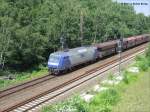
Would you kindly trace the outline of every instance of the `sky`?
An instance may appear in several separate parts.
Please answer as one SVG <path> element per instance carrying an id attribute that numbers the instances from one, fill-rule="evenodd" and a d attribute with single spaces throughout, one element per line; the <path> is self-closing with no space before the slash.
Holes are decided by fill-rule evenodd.
<path id="1" fill-rule="evenodd" d="M 129 3 L 133 5 L 131 6 L 133 6 L 135 11 L 137 12 L 135 13 L 142 13 L 147 16 L 150 16 L 150 0 L 114 0 L 112 1 L 117 1 L 121 3 Z"/>

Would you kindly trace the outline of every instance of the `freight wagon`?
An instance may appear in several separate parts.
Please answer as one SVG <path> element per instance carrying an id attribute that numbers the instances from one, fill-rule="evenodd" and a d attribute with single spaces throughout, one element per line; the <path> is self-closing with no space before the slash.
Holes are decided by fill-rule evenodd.
<path id="1" fill-rule="evenodd" d="M 115 41 L 111 41 L 98 44 L 95 45 L 95 46 L 99 52 L 98 55 L 99 53 L 99 58 L 101 58 L 112 54 L 116 53 L 117 43 L 116 39 Z"/>

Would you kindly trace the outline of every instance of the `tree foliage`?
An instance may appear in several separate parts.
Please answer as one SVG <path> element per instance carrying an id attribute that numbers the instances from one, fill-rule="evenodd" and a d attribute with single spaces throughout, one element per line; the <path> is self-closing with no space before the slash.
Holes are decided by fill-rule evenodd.
<path id="1" fill-rule="evenodd" d="M 8 67 L 23 69 L 33 66 L 34 64 L 38 64 L 46 61 L 50 53 L 55 51 L 60 48 L 60 36 L 63 35 L 65 36 L 67 45 L 69 48 L 79 46 L 81 42 L 86 45 L 95 42 L 100 42 L 109 40 L 121 35 L 125 37 L 144 33 L 150 33 L 150 17 L 146 17 L 142 14 L 136 14 L 131 6 L 122 6 L 121 4 L 115 3 L 110 0 L 0 0 L 0 65 L 4 64 Z M 81 11 L 83 14 L 83 32 L 84 38 L 82 41 L 80 38 L 80 21 Z"/>

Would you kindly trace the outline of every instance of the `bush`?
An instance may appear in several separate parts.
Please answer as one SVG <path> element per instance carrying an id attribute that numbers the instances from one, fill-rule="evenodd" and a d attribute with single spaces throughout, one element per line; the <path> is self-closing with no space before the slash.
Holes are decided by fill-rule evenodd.
<path id="1" fill-rule="evenodd" d="M 0 71 L 0 76 L 9 76 L 11 73 L 9 71 L 1 70 Z"/>
<path id="2" fill-rule="evenodd" d="M 150 66 L 150 43 L 149 46 L 148 50 L 147 50 L 145 55 L 141 55 L 136 57 L 136 63 L 138 66 L 142 71 L 146 71 Z"/>
<path id="3" fill-rule="evenodd" d="M 126 84 L 130 83 L 129 82 L 128 76 L 129 75 L 125 74 L 123 76 L 123 82 Z"/>
<path id="4" fill-rule="evenodd" d="M 91 109 L 96 111 L 97 112 L 110 112 L 112 107 L 112 106 L 116 104 L 120 98 L 118 91 L 115 89 L 111 89 L 107 90 L 103 92 L 100 94 L 96 95 L 90 104 L 92 105 L 91 108 Z"/>
<path id="5" fill-rule="evenodd" d="M 80 97 L 76 96 L 72 98 L 67 100 L 67 101 L 62 102 L 55 105 L 54 105 L 43 107 L 42 111 L 45 112 L 89 112 L 88 106 L 89 105 L 85 103 Z"/>
<path id="6" fill-rule="evenodd" d="M 140 55 L 142 56 L 137 56 L 136 60 L 136 64 L 142 71 L 146 71 L 149 67 L 149 62 L 148 58 L 144 55 L 145 56 Z"/>
<path id="7" fill-rule="evenodd" d="M 149 47 L 146 53 L 146 57 L 148 60 L 147 59 L 148 62 L 149 67 L 150 65 L 150 45 L 149 43 Z"/>
<path id="8" fill-rule="evenodd" d="M 149 47 L 146 53 L 146 57 L 149 57 L 150 59 L 150 45 L 149 43 Z"/>

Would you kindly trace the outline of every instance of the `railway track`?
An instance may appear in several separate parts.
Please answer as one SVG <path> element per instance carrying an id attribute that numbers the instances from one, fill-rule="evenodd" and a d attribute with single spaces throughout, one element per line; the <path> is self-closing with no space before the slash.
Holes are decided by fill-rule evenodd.
<path id="1" fill-rule="evenodd" d="M 15 104 L 15 105 L 4 110 L 1 111 L 3 112 L 7 112 L 11 111 L 16 112 L 29 111 L 29 110 L 31 111 L 40 106 L 43 104 L 45 104 L 56 97 L 77 86 L 78 86 L 83 83 L 97 76 L 102 73 L 107 71 L 113 67 L 117 66 L 119 65 L 114 63 L 116 63 L 118 62 L 118 59 L 116 59 L 111 61 L 110 61 L 106 63 L 105 64 L 90 70 L 85 72 L 85 73 L 66 82 L 62 83 L 62 84 L 48 90 L 35 96 L 31 98 L 26 100 L 27 101 L 22 101 L 21 103 Z M 68 88 L 62 92 L 60 92 L 56 94 L 52 95 L 52 93 L 70 85 L 74 83 L 75 82 L 79 82 L 79 83 L 73 86 Z M 134 53 L 136 53 L 140 51 L 144 51 L 142 50 L 146 48 L 145 46 L 141 48 L 134 51 Z M 124 59 L 130 56 L 131 54 L 129 53 L 127 54 L 126 55 L 121 58 Z M 81 82 L 79 81 L 82 79 L 86 77 L 89 77 L 87 76 L 91 76 L 91 77 Z M 131 57 L 123 61 L 122 63 L 132 58 L 134 58 L 134 56 Z M 112 67 L 105 70 L 106 66 L 107 67 L 111 65 L 112 65 L 114 66 L 110 66 Z M 103 71 L 99 73 L 100 70 L 104 70 Z M 40 84 L 40 81 L 36 82 L 38 83 L 39 82 Z M 47 78 L 44 79 L 47 80 Z M 114 65 L 112 64 L 116 64 Z M 31 84 L 30 86 L 32 86 Z"/>
<path id="2" fill-rule="evenodd" d="M 30 87 L 41 83 L 42 82 L 53 79 L 54 77 L 55 79 L 55 76 L 45 75 L 45 76 L 32 80 L 18 85 L 16 86 L 11 87 L 7 89 L 0 91 L 0 98 L 5 97 L 6 96 L 17 92 Z"/>

